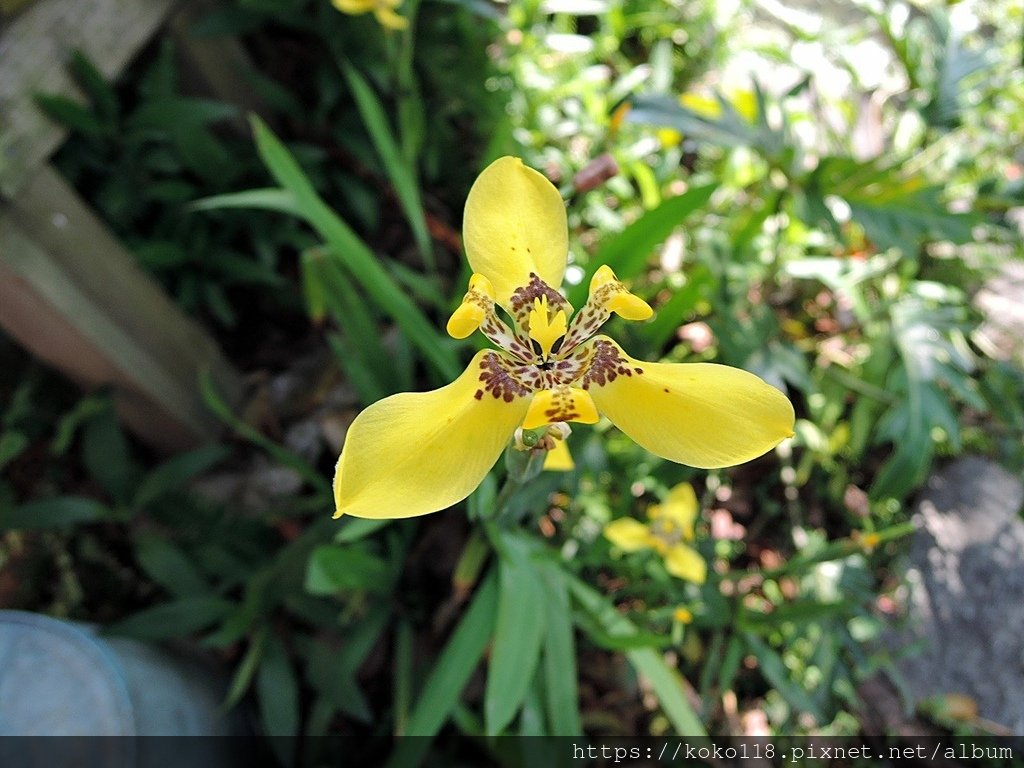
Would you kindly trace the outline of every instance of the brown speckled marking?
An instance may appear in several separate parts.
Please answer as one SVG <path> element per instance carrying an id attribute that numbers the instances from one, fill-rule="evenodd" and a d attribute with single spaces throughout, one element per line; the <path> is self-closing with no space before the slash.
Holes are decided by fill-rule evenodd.
<path id="1" fill-rule="evenodd" d="M 566 386 L 559 386 L 552 390 L 552 406 L 544 411 L 545 417 L 551 422 L 568 422 L 580 417 L 579 409 L 576 403 L 576 398 L 573 392 Z"/>
<path id="2" fill-rule="evenodd" d="M 530 272 L 530 282 L 526 285 L 517 289 L 511 296 L 509 302 L 509 309 L 517 324 L 524 332 L 529 333 L 528 318 L 535 299 L 547 295 L 549 310 L 552 316 L 560 310 L 565 311 L 567 316 L 571 314 L 572 308 L 561 294 L 542 280 L 539 276 Z"/>
<path id="3" fill-rule="evenodd" d="M 593 384 L 603 386 L 613 381 L 619 375 L 630 377 L 634 374 L 634 369 L 629 368 L 627 359 L 623 357 L 615 344 L 605 339 L 597 339 L 593 345 L 593 355 L 589 367 L 584 374 L 581 380 L 583 389 L 587 389 Z M 638 369 L 638 373 L 642 373 L 642 369 Z"/>
<path id="4" fill-rule="evenodd" d="M 508 362 L 496 353 L 489 353 L 480 362 L 481 373 L 479 377 L 480 381 L 484 382 L 484 390 L 491 393 L 495 399 L 501 399 L 507 402 L 512 402 L 517 396 L 522 397 L 528 395 L 534 390 L 525 386 L 515 375 Z M 474 397 L 481 399 L 483 395 L 479 389 Z"/>

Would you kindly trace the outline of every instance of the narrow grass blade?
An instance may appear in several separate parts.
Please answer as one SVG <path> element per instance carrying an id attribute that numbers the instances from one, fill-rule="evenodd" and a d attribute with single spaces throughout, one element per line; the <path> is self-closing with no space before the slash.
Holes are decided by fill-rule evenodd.
<path id="1" fill-rule="evenodd" d="M 541 567 L 541 573 L 547 592 L 544 604 L 546 611 L 546 626 L 543 673 L 545 698 L 550 736 L 576 736 L 582 733 L 579 708 L 578 675 L 572 616 L 572 610 L 563 569 L 553 562 L 546 562 Z"/>
<path id="2" fill-rule="evenodd" d="M 690 214 L 706 204 L 718 185 L 713 183 L 693 188 L 681 195 L 664 200 L 659 206 L 647 212 L 620 233 L 606 240 L 586 266 L 584 279 L 569 292 L 569 300 L 576 306 L 581 306 L 585 301 L 590 279 L 602 263 L 610 266 L 619 278 L 626 280 L 638 277 L 655 247 L 669 237 L 675 228 Z"/>
<path id="3" fill-rule="evenodd" d="M 477 666 L 494 631 L 497 608 L 498 590 L 497 580 L 492 573 L 483 583 L 424 684 L 420 696 L 409 715 L 406 725 L 405 736 L 428 737 L 402 740 L 388 761 L 387 768 L 409 768 L 420 764 L 430 746 L 430 738 L 438 733 L 458 703 L 463 689 Z"/>
<path id="4" fill-rule="evenodd" d="M 409 221 L 415 239 L 427 267 L 433 272 L 437 271 L 414 166 L 407 160 L 395 139 L 385 111 L 378 98 L 364 78 L 352 66 L 345 66 L 343 71 L 348 82 L 360 114 Z"/>
<path id="5" fill-rule="evenodd" d="M 193 211 L 204 211 L 241 208 L 270 210 L 301 217 L 303 214 L 293 194 L 288 189 L 268 188 L 262 188 L 205 197 L 194 201 L 187 207 Z"/>
<path id="6" fill-rule="evenodd" d="M 293 195 L 304 219 L 316 230 L 329 246 L 334 256 L 340 260 L 365 290 L 369 298 L 394 319 L 435 370 L 447 379 L 454 379 L 460 371 L 454 349 L 447 345 L 428 319 L 390 276 L 367 245 L 323 202 L 296 161 L 284 146 L 259 118 L 251 117 L 259 154 L 276 180 Z"/>
<path id="7" fill-rule="evenodd" d="M 485 722 L 488 735 L 498 735 L 510 724 L 522 705 L 535 675 L 544 638 L 546 612 L 543 608 L 548 596 L 535 564 L 531 561 L 527 547 L 520 539 L 508 535 L 500 552 L 499 571 L 499 594 L 495 637 L 487 680 L 484 703 Z"/>
<path id="8" fill-rule="evenodd" d="M 685 695 L 682 681 L 678 672 L 668 666 L 660 652 L 652 648 L 633 648 L 625 651 L 626 657 L 637 671 L 648 679 L 665 713 L 678 735 L 693 736 L 706 736 L 706 730 Z M 638 628 L 627 618 L 619 613 L 604 596 L 577 579 L 566 577 L 568 587 L 577 604 L 610 635 L 628 637 L 638 633 Z"/>
<path id="9" fill-rule="evenodd" d="M 323 476 L 300 457 L 271 440 L 254 428 L 237 417 L 220 397 L 208 372 L 204 372 L 200 377 L 200 390 L 207 407 L 238 434 L 269 453 L 274 459 L 295 470 L 321 494 L 332 495 L 331 486 Z"/>

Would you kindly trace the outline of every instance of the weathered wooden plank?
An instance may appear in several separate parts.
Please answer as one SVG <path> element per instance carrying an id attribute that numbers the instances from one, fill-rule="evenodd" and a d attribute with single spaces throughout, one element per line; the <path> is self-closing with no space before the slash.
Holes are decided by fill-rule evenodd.
<path id="1" fill-rule="evenodd" d="M 0 196 L 12 198 L 62 142 L 66 133 L 64 128 L 48 119 L 34 104 L 34 95 L 39 92 L 69 94 L 77 92 L 67 68 L 68 52 L 79 48 L 108 77 L 114 77 L 150 38 L 169 14 L 177 0 L 37 0 L 9 23 L 0 34 Z"/>
<path id="2" fill-rule="evenodd" d="M 173 451 L 214 435 L 219 427 L 204 407 L 198 389 L 199 372 L 208 370 L 229 402 L 237 402 L 242 389 L 240 378 L 199 325 L 185 315 L 144 272 L 65 181 L 47 165 L 22 190 L 15 201 L 0 204 L 0 326 L 37 356 L 88 386 L 111 385 L 116 389 L 123 418 L 136 433 L 158 447 Z"/>

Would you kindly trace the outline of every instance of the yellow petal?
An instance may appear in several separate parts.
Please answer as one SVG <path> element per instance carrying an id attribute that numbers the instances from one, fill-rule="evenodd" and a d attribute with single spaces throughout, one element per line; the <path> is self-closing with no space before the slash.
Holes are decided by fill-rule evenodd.
<path id="1" fill-rule="evenodd" d="M 604 536 L 616 546 L 627 552 L 633 552 L 653 546 L 651 533 L 648 526 L 632 518 L 622 518 L 611 521 L 604 529 Z"/>
<path id="2" fill-rule="evenodd" d="M 661 518 L 669 520 L 685 533 L 686 538 L 692 538 L 694 523 L 699 512 L 699 504 L 695 493 L 690 483 L 680 483 L 671 490 L 665 499 L 659 506 L 659 514 Z"/>
<path id="3" fill-rule="evenodd" d="M 559 422 L 578 422 L 592 424 L 599 420 L 598 412 L 590 395 L 583 389 L 566 386 L 561 386 L 554 389 L 538 391 L 534 396 L 522 426 L 526 429 L 535 429 L 544 425 Z"/>
<path id="4" fill-rule="evenodd" d="M 654 454 L 676 462 L 702 468 L 718 468 L 743 463 L 764 454 L 793 433 L 794 413 L 792 405 L 782 393 L 749 372 L 723 365 L 705 363 L 683 364 L 648 363 L 631 359 L 610 339 L 601 335 L 593 341 L 594 356 L 581 384 L 591 395 L 599 411 L 636 442 Z"/>
<path id="5" fill-rule="evenodd" d="M 653 316 L 653 310 L 647 302 L 632 293 L 619 293 L 611 298 L 606 305 L 606 309 L 617 314 L 627 320 L 646 320 Z"/>
<path id="6" fill-rule="evenodd" d="M 402 30 L 408 27 L 408 19 L 396 13 L 390 8 L 385 5 L 377 5 L 374 11 L 377 21 L 384 27 L 391 30 Z"/>
<path id="7" fill-rule="evenodd" d="M 524 165 L 519 158 L 503 157 L 490 164 L 475 181 L 466 202 L 463 229 L 465 247 L 471 268 L 492 280 L 498 303 L 507 304 L 513 291 L 529 282 L 530 273 L 534 273 L 550 286 L 557 287 L 561 284 L 567 261 L 568 249 L 567 221 L 564 204 L 557 190 L 543 175 Z"/>
<path id="8" fill-rule="evenodd" d="M 475 274 L 470 277 L 468 290 L 464 297 L 462 302 L 448 320 L 446 330 L 453 338 L 460 339 L 466 338 L 478 329 L 493 309 L 493 302 L 494 296 L 493 287 L 488 279 L 482 275 Z"/>
<path id="9" fill-rule="evenodd" d="M 563 352 L 571 349 L 591 338 L 608 319 L 613 311 L 628 320 L 647 320 L 653 315 L 653 310 L 644 300 L 631 293 L 617 277 L 612 269 L 606 265 L 601 265 L 590 280 L 588 299 L 583 308 L 574 316 L 564 340 L 560 348 Z"/>
<path id="10" fill-rule="evenodd" d="M 449 335 L 457 339 L 463 339 L 469 336 L 478 329 L 486 317 L 486 309 L 469 300 L 462 303 L 449 318 L 446 328 Z"/>
<path id="11" fill-rule="evenodd" d="M 360 413 L 348 430 L 334 481 L 336 517 L 343 514 L 366 518 L 405 518 L 441 510 L 467 497 L 490 470 L 525 415 L 529 403 L 528 392 L 508 375 L 503 358 L 494 352 L 478 352 L 459 379 L 440 389 L 423 393 L 402 393 L 380 400 Z"/>
<path id="12" fill-rule="evenodd" d="M 556 439 L 553 448 L 547 453 L 543 467 L 544 470 L 555 471 L 570 471 L 574 469 L 575 465 L 566 442 L 564 440 Z"/>
<path id="13" fill-rule="evenodd" d="M 374 0 L 332 0 L 332 4 L 339 10 L 348 14 L 359 14 L 371 11 L 374 7 Z"/>
<path id="14" fill-rule="evenodd" d="M 665 556 L 666 569 L 674 576 L 698 584 L 703 584 L 706 579 L 707 564 L 697 551 L 685 545 L 677 544 L 669 549 Z"/>
<path id="15" fill-rule="evenodd" d="M 611 268 L 606 265 L 601 265 L 594 274 L 590 282 L 588 303 L 593 302 L 608 311 L 617 313 L 625 319 L 632 320 L 647 320 L 654 314 L 652 308 L 643 300 L 628 291 Z"/>

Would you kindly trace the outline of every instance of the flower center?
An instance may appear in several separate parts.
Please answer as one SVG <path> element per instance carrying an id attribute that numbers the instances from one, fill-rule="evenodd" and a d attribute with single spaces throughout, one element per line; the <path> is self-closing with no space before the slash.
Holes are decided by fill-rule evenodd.
<path id="1" fill-rule="evenodd" d="M 560 309 L 554 313 L 550 311 L 547 295 L 542 295 L 534 299 L 533 307 L 529 313 L 528 324 L 529 335 L 533 348 L 533 353 L 541 360 L 539 364 L 542 368 L 549 365 L 551 356 L 558 352 L 567 330 L 567 320 L 566 313 Z"/>
<path id="2" fill-rule="evenodd" d="M 686 538 L 684 529 L 678 525 L 674 521 L 664 518 L 656 518 L 650 522 L 650 532 L 664 545 L 670 547 L 679 543 Z"/>

